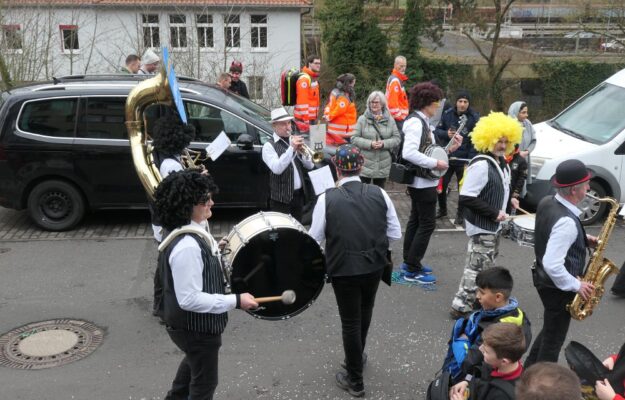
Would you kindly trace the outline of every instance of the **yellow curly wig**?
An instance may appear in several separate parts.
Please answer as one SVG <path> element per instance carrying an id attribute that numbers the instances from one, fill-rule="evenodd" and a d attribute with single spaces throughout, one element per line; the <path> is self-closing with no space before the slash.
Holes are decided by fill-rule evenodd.
<path id="1" fill-rule="evenodd" d="M 480 118 L 470 136 L 475 149 L 481 152 L 492 152 L 496 143 L 504 136 L 509 140 L 506 148 L 506 154 L 512 153 L 516 144 L 520 143 L 523 129 L 519 121 L 506 115 L 501 112 L 491 112 L 488 116 Z"/>

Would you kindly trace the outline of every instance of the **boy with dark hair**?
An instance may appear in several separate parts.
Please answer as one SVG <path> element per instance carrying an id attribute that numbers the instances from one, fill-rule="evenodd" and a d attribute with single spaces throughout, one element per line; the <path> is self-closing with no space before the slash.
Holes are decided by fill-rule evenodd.
<path id="1" fill-rule="evenodd" d="M 481 271 L 476 278 L 477 290 L 477 299 L 481 305 L 481 309 L 472 313 L 467 319 L 461 318 L 457 319 L 453 327 L 448 352 L 443 365 L 443 370 L 450 371 L 452 378 L 452 382 L 456 382 L 472 367 L 482 363 L 482 354 L 478 349 L 482 341 L 482 332 L 490 325 L 501 322 L 511 323 L 521 328 L 525 339 L 525 343 L 529 345 L 531 341 L 531 325 L 525 314 L 518 306 L 517 300 L 511 296 L 513 285 L 513 279 L 509 271 L 501 266 Z"/>
<path id="2" fill-rule="evenodd" d="M 483 355 L 484 363 L 482 367 L 473 369 L 473 375 L 467 375 L 463 381 L 453 386 L 450 391 L 450 400 L 514 400 L 514 384 L 520 377 L 523 370 L 520 360 L 526 348 L 525 339 L 521 327 L 511 323 L 496 323 L 486 328 L 482 334 L 483 342 L 479 348 Z"/>

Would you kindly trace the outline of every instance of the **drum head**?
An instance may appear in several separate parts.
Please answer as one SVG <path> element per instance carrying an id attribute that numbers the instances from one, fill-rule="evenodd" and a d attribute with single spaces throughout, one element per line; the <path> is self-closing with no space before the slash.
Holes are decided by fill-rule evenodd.
<path id="1" fill-rule="evenodd" d="M 310 306 L 318 296 L 323 288 L 325 277 L 325 257 L 318 243 L 304 231 L 285 227 L 261 232 L 248 239 L 247 243 L 240 249 L 232 262 L 231 284 L 233 293 L 243 293 L 248 292 L 257 297 L 279 296 L 286 290 L 293 290 L 296 295 L 296 301 L 290 305 L 286 305 L 280 302 L 273 302 L 261 304 L 258 310 L 248 312 L 258 318 L 273 320 L 287 319 L 298 314 Z"/>
<path id="2" fill-rule="evenodd" d="M 512 221 L 514 225 L 517 225 L 522 228 L 527 230 L 534 231 L 535 229 L 535 217 L 532 215 L 523 215 L 525 216 L 514 217 L 516 218 Z"/>

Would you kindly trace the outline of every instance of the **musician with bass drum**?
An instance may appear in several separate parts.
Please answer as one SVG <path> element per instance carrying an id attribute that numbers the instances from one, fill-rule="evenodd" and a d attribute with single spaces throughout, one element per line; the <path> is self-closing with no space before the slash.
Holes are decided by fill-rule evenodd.
<path id="1" fill-rule="evenodd" d="M 410 108 L 412 112 L 404 121 L 403 130 L 405 137 L 401 158 L 417 167 L 416 174 L 412 182 L 408 184 L 407 192 L 411 199 L 411 209 L 409 219 L 407 223 L 403 249 L 403 262 L 400 268 L 405 280 L 427 284 L 432 284 L 436 282 L 436 278 L 432 274 L 432 268 L 421 263 L 435 227 L 435 217 L 437 197 L 436 187 L 442 173 L 448 169 L 448 161 L 435 158 L 430 155 L 430 150 L 436 148 L 443 149 L 435 145 L 435 137 L 430 128 L 430 119 L 436 112 L 443 95 L 442 90 L 430 82 L 418 83 L 410 89 Z M 453 143 L 444 151 L 453 153 L 462 143 L 462 136 L 456 134 L 453 139 Z M 435 176 L 431 173 L 431 169 L 441 172 Z"/>

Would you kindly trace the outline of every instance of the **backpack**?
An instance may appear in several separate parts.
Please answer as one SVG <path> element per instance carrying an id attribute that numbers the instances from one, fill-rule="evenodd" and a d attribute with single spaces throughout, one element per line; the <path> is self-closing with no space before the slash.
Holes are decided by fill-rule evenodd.
<path id="1" fill-rule="evenodd" d="M 296 87 L 298 79 L 304 74 L 297 68 L 295 67 L 281 73 L 280 83 L 281 95 L 281 101 L 283 106 L 292 106 L 296 104 Z"/>
<path id="2" fill-rule="evenodd" d="M 449 400 L 449 390 L 451 386 L 451 377 L 449 371 L 443 371 L 436 376 L 434 380 L 430 382 L 428 386 L 426 396 L 426 400 Z"/>
<path id="3" fill-rule="evenodd" d="M 488 380 L 475 379 L 471 381 L 468 388 L 469 392 L 468 400 L 474 400 L 485 399 L 493 388 L 495 388 L 502 392 L 510 400 L 515 400 L 515 384 L 510 381 L 498 379 Z"/>

